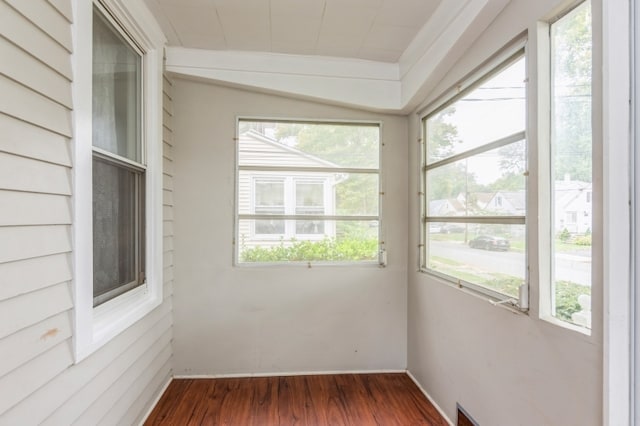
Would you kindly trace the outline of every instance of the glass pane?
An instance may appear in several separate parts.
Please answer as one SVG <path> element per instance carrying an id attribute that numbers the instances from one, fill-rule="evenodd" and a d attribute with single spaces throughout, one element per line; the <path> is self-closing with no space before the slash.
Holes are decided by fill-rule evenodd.
<path id="1" fill-rule="evenodd" d="M 238 214 L 314 214 L 353 216 L 374 216 L 378 215 L 379 195 L 379 178 L 377 174 L 354 173 L 296 172 L 269 172 L 249 170 L 240 170 L 238 177 Z"/>
<path id="2" fill-rule="evenodd" d="M 521 141 L 427 171 L 426 180 L 428 207 L 427 216 L 526 216 L 526 201 L 525 176 L 526 162 L 525 141 Z"/>
<path id="3" fill-rule="evenodd" d="M 138 276 L 143 262 L 137 261 L 144 258 L 142 248 L 138 246 L 141 235 L 139 216 L 143 211 L 138 199 L 143 197 L 138 186 L 142 175 L 121 166 L 98 159 L 94 159 L 93 164 L 93 252 L 94 298 L 99 300 L 98 304 L 118 295 L 120 287 L 127 286 L 123 291 L 142 283 Z M 107 298 L 100 297 L 109 293 Z"/>
<path id="4" fill-rule="evenodd" d="M 256 181 L 255 186 L 255 203 L 256 213 L 266 213 L 265 209 L 272 213 L 275 211 L 283 215 L 284 211 L 284 181 Z"/>
<path id="5" fill-rule="evenodd" d="M 524 130 L 526 120 L 525 79 L 526 81 L 525 59 L 522 57 L 472 90 L 463 97 L 441 111 L 429 117 L 426 121 L 427 165 L 432 163 Z"/>
<path id="6" fill-rule="evenodd" d="M 106 19 L 98 11 L 94 11 L 93 28 L 93 84 L 92 88 L 93 106 L 93 145 L 97 147 L 137 162 L 141 162 L 141 82 L 141 57 Z"/>
<path id="7" fill-rule="evenodd" d="M 285 223 L 286 235 L 278 238 L 267 238 L 262 235 L 251 235 L 251 229 L 257 221 L 248 219 L 239 221 L 239 262 L 280 262 L 303 261 L 376 261 L 378 254 L 378 221 L 300 221 L 291 220 L 281 221 Z M 308 232 L 304 234 L 295 233 L 309 222 L 314 222 L 317 230 L 322 229 L 322 233 Z"/>
<path id="8" fill-rule="evenodd" d="M 296 214 L 303 214 L 307 213 L 314 214 L 322 214 L 324 209 L 324 186 L 322 182 L 318 183 L 312 183 L 296 182 Z"/>
<path id="9" fill-rule="evenodd" d="M 590 290 L 591 282 L 591 235 L 593 223 L 592 190 L 592 100 L 591 96 L 592 60 L 591 8 L 589 2 L 585 2 L 551 26 L 552 70 L 552 125 L 551 133 L 553 207 L 552 212 L 553 234 L 553 311 L 555 316 L 563 320 L 590 328 L 591 322 Z"/>
<path id="10" fill-rule="evenodd" d="M 379 126 L 373 125 L 309 123 L 267 122 L 248 121 L 242 120 L 239 124 L 239 166 L 279 166 L 304 167 L 378 168 L 380 137 Z"/>
<path id="11" fill-rule="evenodd" d="M 431 270 L 469 282 L 503 294 L 518 298 L 518 287 L 525 282 L 525 225 L 487 224 L 474 224 L 470 223 L 458 224 L 430 223 L 428 227 L 427 240 L 428 246 L 427 251 L 428 255 L 427 266 Z"/>

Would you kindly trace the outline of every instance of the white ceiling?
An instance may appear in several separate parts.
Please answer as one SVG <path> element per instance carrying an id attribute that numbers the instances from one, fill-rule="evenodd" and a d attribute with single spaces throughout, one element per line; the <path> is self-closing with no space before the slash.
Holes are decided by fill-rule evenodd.
<path id="1" fill-rule="evenodd" d="M 147 24 L 163 31 L 169 43 L 165 50 L 165 69 L 172 75 L 209 81 L 220 84 L 370 110 L 406 114 L 436 95 L 433 91 L 451 66 L 465 55 L 511 0 L 166 0 L 118 0 L 146 4 Z"/>
<path id="2" fill-rule="evenodd" d="M 391 63 L 397 62 L 421 29 L 430 19 L 442 0 L 145 0 L 167 37 L 170 46 L 221 51 L 245 51 L 328 56 L 363 59 Z"/>

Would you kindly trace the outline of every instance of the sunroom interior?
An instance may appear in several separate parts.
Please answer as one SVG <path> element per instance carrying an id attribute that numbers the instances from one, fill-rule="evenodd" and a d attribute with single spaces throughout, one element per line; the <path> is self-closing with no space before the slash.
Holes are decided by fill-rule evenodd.
<path id="1" fill-rule="evenodd" d="M 636 2 L 593 0 L 372 0 L 0 0 L 0 316 L 0 424 L 142 424 L 173 378 L 276 376 L 341 373 L 406 372 L 451 425 L 460 405 L 481 425 L 618 425 L 635 424 L 635 218 L 635 58 Z"/>

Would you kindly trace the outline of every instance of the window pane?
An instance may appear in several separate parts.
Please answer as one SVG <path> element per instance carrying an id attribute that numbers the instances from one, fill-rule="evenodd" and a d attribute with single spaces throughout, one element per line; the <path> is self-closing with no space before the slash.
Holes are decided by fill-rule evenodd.
<path id="1" fill-rule="evenodd" d="M 94 305 L 99 304 L 142 283 L 139 275 L 142 271 L 143 248 L 139 244 L 143 231 L 140 227 L 140 216 L 144 211 L 138 200 L 142 199 L 142 191 L 139 186 L 142 179 L 141 174 L 102 159 L 94 159 L 93 164 L 93 243 Z"/>
<path id="2" fill-rule="evenodd" d="M 551 26 L 552 78 L 552 115 L 551 134 L 553 207 L 552 212 L 553 236 L 553 314 L 560 319 L 588 327 L 591 323 L 590 304 L 591 266 L 592 251 L 591 247 L 592 217 L 592 122 L 591 118 L 592 106 L 591 92 L 592 76 L 592 43 L 590 2 L 585 2 Z"/>
<path id="3" fill-rule="evenodd" d="M 239 122 L 239 165 L 246 166 L 252 165 L 259 166 L 329 167 L 366 168 L 377 168 L 379 163 L 379 148 L 380 138 L 378 125 L 335 124 L 311 123 L 267 122 L 243 121 Z"/>
<path id="4" fill-rule="evenodd" d="M 97 147 L 137 162 L 141 162 L 141 110 L 140 106 L 141 84 L 141 57 L 99 12 L 94 11 L 93 28 L 93 123 L 93 145 Z"/>
<path id="5" fill-rule="evenodd" d="M 434 271 L 478 285 L 491 290 L 517 298 L 519 286 L 525 282 L 525 225 L 485 224 L 458 224 L 430 223 L 428 227 L 427 239 L 428 245 L 428 268 Z"/>
<path id="6" fill-rule="evenodd" d="M 427 202 L 427 216 L 524 216 L 526 211 L 525 168 L 525 141 L 521 141 L 465 159 L 426 171 Z"/>
<path id="7" fill-rule="evenodd" d="M 432 163 L 524 130 L 526 118 L 525 83 L 526 77 L 524 56 L 494 76 L 482 83 L 463 97 L 441 111 L 429 117 L 426 122 L 427 164 Z"/>
<path id="8" fill-rule="evenodd" d="M 323 231 L 314 236 L 311 232 L 303 239 L 293 235 L 289 238 L 252 238 L 248 232 L 253 225 L 254 220 L 248 219 L 239 220 L 239 261 L 245 262 L 333 261 L 376 261 L 378 254 L 378 221 L 299 221 L 291 220 L 283 221 L 287 229 L 295 230 L 303 228 L 303 224 L 312 222 Z"/>

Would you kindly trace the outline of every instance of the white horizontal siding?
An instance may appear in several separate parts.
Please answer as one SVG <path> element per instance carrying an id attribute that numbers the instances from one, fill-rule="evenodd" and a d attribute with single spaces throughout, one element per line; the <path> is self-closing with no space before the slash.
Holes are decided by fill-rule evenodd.
<path id="1" fill-rule="evenodd" d="M 40 194 L 25 192 L 8 191 L 0 189 L 0 199 L 3 203 L 3 206 L 0 210 L 0 226 L 24 225 L 71 224 L 71 209 L 69 197 L 62 195 Z"/>
<path id="2" fill-rule="evenodd" d="M 75 365 L 72 353 L 73 325 L 71 319 L 73 300 L 71 291 L 72 177 L 71 143 L 72 89 L 71 50 L 73 45 L 71 26 L 73 15 L 70 0 L 0 0 L 0 94 L 0 265 L 0 421 L 0 425 L 63 424 L 96 424 L 102 419 L 113 424 L 131 424 L 141 418 L 171 375 L 173 255 L 172 166 L 170 119 L 171 111 L 170 81 L 165 79 L 165 128 L 166 133 L 163 183 L 166 197 L 163 209 L 165 228 L 164 303 L 81 362 Z"/>
<path id="3" fill-rule="evenodd" d="M 72 308 L 72 297 L 69 283 L 62 283 L 50 287 L 23 295 L 19 297 L 8 299 L 0 302 L 0 312 L 2 312 L 3 320 L 0 324 L 0 338 L 4 338 L 25 328 L 52 316 L 68 310 Z M 43 330 L 43 334 L 49 330 Z"/>
<path id="4" fill-rule="evenodd" d="M 69 31 L 69 21 L 55 9 L 50 3 L 45 0 L 32 0 L 28 1 L 20 0 L 4 0 L 8 3 L 16 10 L 34 24 L 42 31 L 48 35 L 71 53 L 72 51 L 72 43 L 71 34 Z"/>
<path id="5" fill-rule="evenodd" d="M 55 225 L 50 226 L 22 226 L 0 227 L 0 239 L 3 243 L 0 246 L 0 263 L 9 262 L 54 254 L 69 252 L 71 250 L 70 231 L 70 226 Z M 40 273 L 46 273 L 44 270 Z"/>
<path id="6" fill-rule="evenodd" d="M 69 51 L 48 34 L 40 29 L 6 2 L 2 1 L 0 4 L 0 28 L 2 28 L 2 35 L 18 46 L 61 74 L 71 80 L 72 78 L 71 59 Z"/>
<path id="7" fill-rule="evenodd" d="M 71 167 L 71 156 L 69 139 L 66 137 L 36 126 L 0 113 L 0 129 L 2 129 L 2 136 L 0 139 L 0 152 L 10 153 L 20 156 L 49 162 L 55 164 L 67 166 Z"/>
<path id="8" fill-rule="evenodd" d="M 0 263 L 0 301 L 71 280 L 72 278 L 70 262 L 71 263 L 70 253 L 64 252 L 62 253 L 3 263 Z M 47 271 L 43 275 L 43 271 Z"/>
<path id="9" fill-rule="evenodd" d="M 73 20 L 73 13 L 71 5 L 68 0 L 48 0 L 49 3 L 62 15 L 66 18 L 70 24 Z"/>
<path id="10" fill-rule="evenodd" d="M 65 77 L 48 67 L 36 58 L 32 56 L 15 45 L 10 43 L 6 40 L 0 38 L 0 57 L 5 58 L 10 56 L 13 60 L 3 65 L 3 73 L 11 79 L 25 86 L 29 87 L 33 90 L 68 108 L 72 108 L 71 91 L 71 82 Z M 22 4 L 31 4 L 29 1 Z"/>
<path id="11" fill-rule="evenodd" d="M 14 81 L 0 75 L 0 91 L 3 95 L 0 99 L 0 112 L 19 119 L 53 131 L 65 136 L 71 137 L 71 117 L 67 108 L 28 88 Z M 16 101 L 19 98 L 20 102 Z"/>
<path id="12" fill-rule="evenodd" d="M 68 312 L 65 311 L 48 318 L 38 323 L 23 329 L 11 335 L 4 339 L 0 340 L 0 352 L 4 355 L 0 364 L 0 377 L 28 362 L 37 356 L 71 337 L 72 332 L 71 320 Z"/>

